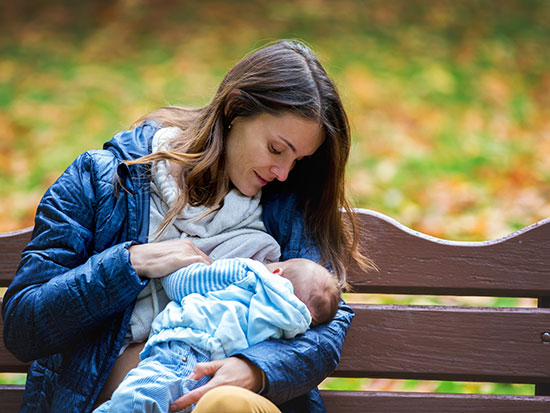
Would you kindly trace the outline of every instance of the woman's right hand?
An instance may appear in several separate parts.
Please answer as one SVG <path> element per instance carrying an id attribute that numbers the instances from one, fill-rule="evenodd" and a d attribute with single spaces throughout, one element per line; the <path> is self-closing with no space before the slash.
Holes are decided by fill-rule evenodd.
<path id="1" fill-rule="evenodd" d="M 130 258 L 131 263 L 140 278 L 161 278 L 183 267 L 193 263 L 200 262 L 207 264 L 211 264 L 212 260 L 189 240 L 185 239 L 180 239 L 151 243 L 134 245 L 129 248 Z"/>

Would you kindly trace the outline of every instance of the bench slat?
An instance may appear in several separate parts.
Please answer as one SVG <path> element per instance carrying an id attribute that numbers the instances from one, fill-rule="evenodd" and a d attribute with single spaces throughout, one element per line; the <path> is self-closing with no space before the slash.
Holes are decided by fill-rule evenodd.
<path id="1" fill-rule="evenodd" d="M 488 412 L 511 413 L 538 413 L 550 411 L 550 397 L 517 396 L 503 395 L 446 394 L 385 392 L 343 391 L 321 391 L 322 397 L 329 413 L 351 413 L 368 411 L 370 413 L 396 413 L 411 412 L 434 413 L 471 413 Z"/>
<path id="2" fill-rule="evenodd" d="M 353 266 L 349 269 L 349 281 L 356 292 L 407 294 L 458 295 L 550 297 L 550 285 L 547 281 L 550 276 L 550 219 L 546 219 L 499 240 L 472 243 L 440 240 L 412 230 L 394 220 L 374 211 L 356 209 L 362 233 L 360 242 L 381 271 L 364 274 Z M 0 286 L 8 286 L 20 260 L 20 253 L 30 239 L 32 227 L 18 231 L 0 234 L 0 249 L 3 259 L 0 269 Z"/>
<path id="3" fill-rule="evenodd" d="M 0 234 L 0 253 L 2 258 L 0 262 L 0 287 L 8 287 L 14 276 L 21 258 L 21 252 L 26 246 L 30 240 L 32 232 L 32 227 L 29 227 L 22 230 Z"/>
<path id="4" fill-rule="evenodd" d="M 394 306 L 358 305 L 352 305 L 356 314 L 344 346 L 340 363 L 333 375 L 344 377 L 371 377 L 449 380 L 462 380 L 536 383 L 541 382 L 550 382 L 550 345 L 541 343 L 540 334 L 550 328 L 550 309 L 487 309 L 440 307 Z M 5 348 L 2 341 L 0 345 L 0 371 L 13 372 L 25 372 L 29 365 L 17 361 Z M 497 356 L 502 362 L 494 362 Z"/>
<path id="5" fill-rule="evenodd" d="M 3 335 L 3 319 L 4 318 L 0 317 L 0 372 L 19 373 L 25 373 L 30 365 L 30 363 L 23 363 L 16 359 L 6 348 L 4 344 Z M 0 299 L 0 309 L 2 304 L 2 299 Z"/>
<path id="6" fill-rule="evenodd" d="M 356 315 L 345 343 L 340 364 L 333 375 L 347 377 L 417 378 L 440 380 L 477 380 L 536 383 L 550 381 L 550 345 L 541 343 L 540 334 L 550 328 L 550 309 L 486 309 L 442 307 L 398 306 L 353 305 Z M 2 340 L 0 346 L 0 371 L 11 372 L 25 372 L 29 365 L 18 361 L 5 349 Z M 494 362 L 497 356 L 502 362 Z"/>
<path id="7" fill-rule="evenodd" d="M 18 412 L 20 410 L 23 400 L 24 386 L 20 385 L 0 385 L 0 395 L 1 405 L 0 403 L 1 411 L 4 413 Z"/>
<path id="8" fill-rule="evenodd" d="M 528 308 L 489 308 L 417 306 L 367 305 L 353 305 L 356 314 L 345 342 L 341 361 L 333 375 L 341 377 L 372 377 L 470 381 L 508 382 L 525 383 L 550 382 L 550 344 L 541 342 L 541 333 L 550 330 L 550 309 Z"/>
<path id="9" fill-rule="evenodd" d="M 392 219 L 373 211 L 358 209 L 359 225 L 363 231 L 360 242 L 381 271 L 364 274 L 355 267 L 350 267 L 349 280 L 356 292 L 403 294 L 534 297 L 550 297 L 550 220 L 549 218 L 499 240 L 482 242 L 456 242 L 437 239 L 412 230 Z"/>

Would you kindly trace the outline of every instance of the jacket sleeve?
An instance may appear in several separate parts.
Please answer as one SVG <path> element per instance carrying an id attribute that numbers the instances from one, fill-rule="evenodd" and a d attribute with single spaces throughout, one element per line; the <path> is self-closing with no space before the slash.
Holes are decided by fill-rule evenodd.
<path id="1" fill-rule="evenodd" d="M 53 185 L 46 192 L 37 209 L 32 239 L 24 251 L 17 273 L 4 298 L 3 309 L 5 346 L 20 360 L 29 361 L 65 350 L 85 334 L 92 334 L 95 328 L 101 328 L 102 322 L 123 311 L 131 304 L 145 283 L 140 280 L 130 262 L 128 249 L 132 242 L 111 243 L 109 248 L 98 249 L 98 239 L 109 233 L 97 227 L 96 213 L 99 208 L 113 208 L 112 215 L 122 213 L 110 190 L 100 186 L 113 185 L 114 173 L 108 173 L 116 168 L 97 168 L 95 156 L 88 152 L 77 158 Z M 107 157 L 107 162 L 116 162 L 112 154 L 99 150 L 97 156 Z"/>
<path id="2" fill-rule="evenodd" d="M 261 342 L 242 351 L 238 355 L 247 359 L 256 365 L 265 373 L 267 386 L 262 395 L 279 405 L 302 395 L 313 389 L 331 373 L 337 366 L 345 337 L 353 316 L 353 311 L 343 301 L 334 319 L 329 323 L 318 326 L 290 340 L 280 339 L 273 339 Z"/>
<path id="3" fill-rule="evenodd" d="M 342 301 L 335 317 L 330 323 L 320 325 L 290 340 L 270 340 L 262 342 L 242 351 L 239 355 L 256 364 L 266 375 L 267 387 L 262 394 L 278 405 L 304 394 L 313 389 L 335 369 L 340 359 L 340 355 L 348 329 L 354 315 L 353 310 Z M 264 222 L 269 233 L 281 244 L 282 260 L 299 257 L 308 258 L 318 262 L 320 257 L 318 250 L 306 238 L 301 214 L 296 211 L 294 197 L 281 194 L 271 194 L 264 198 Z"/>

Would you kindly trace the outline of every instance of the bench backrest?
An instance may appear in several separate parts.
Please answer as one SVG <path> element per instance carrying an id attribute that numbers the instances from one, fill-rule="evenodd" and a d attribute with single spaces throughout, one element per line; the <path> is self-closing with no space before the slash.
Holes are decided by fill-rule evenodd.
<path id="1" fill-rule="evenodd" d="M 550 264 L 550 220 L 545 220 L 498 240 L 483 242 L 455 242 L 436 239 L 409 229 L 382 214 L 366 210 L 357 210 L 362 231 L 361 246 L 379 267 L 377 272 L 363 273 L 356 268 L 350 268 L 349 281 L 355 292 L 360 294 L 375 293 L 507 297 L 530 297 L 538 299 L 539 307 L 533 308 L 462 307 L 352 304 L 356 313 L 343 349 L 341 361 L 332 376 L 351 377 L 528 383 L 536 385 L 536 396 L 452 394 L 351 391 L 323 391 L 323 397 L 329 411 L 344 412 L 376 411 L 385 412 L 417 411 L 428 412 L 475 412 L 484 411 L 535 412 L 550 411 L 550 316 Z M 30 238 L 30 228 L 20 231 L 0 235 L 0 286 L 8 286 L 20 259 L 20 253 Z M 2 386 L 0 390 L 0 411 L 16 411 L 21 399 L 21 388 Z M 27 367 L 8 353 L 1 343 L 0 348 L 0 372 L 25 371 Z"/>
<path id="2" fill-rule="evenodd" d="M 381 305 L 353 305 L 356 315 L 345 343 L 340 364 L 333 375 L 341 377 L 355 377 L 522 383 L 535 384 L 538 397 L 527 396 L 359 392 L 342 399 L 342 392 L 328 392 L 323 396 L 328 408 L 333 411 L 364 411 L 399 412 L 465 412 L 494 411 L 535 412 L 550 411 L 550 343 L 545 341 L 550 330 L 550 300 L 550 220 L 545 220 L 498 240 L 483 242 L 456 242 L 440 240 L 411 230 L 392 219 L 372 211 L 358 210 L 362 234 L 361 245 L 377 265 L 380 271 L 365 274 L 354 268 L 350 268 L 350 283 L 357 293 L 380 293 L 437 295 L 506 297 L 532 297 L 538 299 L 539 308 L 517 308 Z"/>

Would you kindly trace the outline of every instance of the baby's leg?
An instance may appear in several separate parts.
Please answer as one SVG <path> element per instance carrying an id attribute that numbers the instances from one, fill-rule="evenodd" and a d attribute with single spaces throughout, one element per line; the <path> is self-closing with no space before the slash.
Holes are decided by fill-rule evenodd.
<path id="1" fill-rule="evenodd" d="M 139 363 L 135 369 L 131 370 L 117 389 L 113 394 L 110 402 L 100 407 L 99 411 L 122 412 L 169 412 L 169 404 L 197 386 L 206 383 L 208 379 L 197 381 L 191 380 L 187 378 L 196 363 L 209 360 L 208 358 L 193 350 L 182 342 L 175 342 L 161 343 L 154 346 L 149 357 Z"/>
<path id="2" fill-rule="evenodd" d="M 108 377 L 106 382 L 96 402 L 96 406 L 110 399 L 113 393 L 131 369 L 136 367 L 140 361 L 139 354 L 144 349 L 145 342 L 141 343 L 131 343 L 124 352 L 118 357 L 112 370 Z"/>

